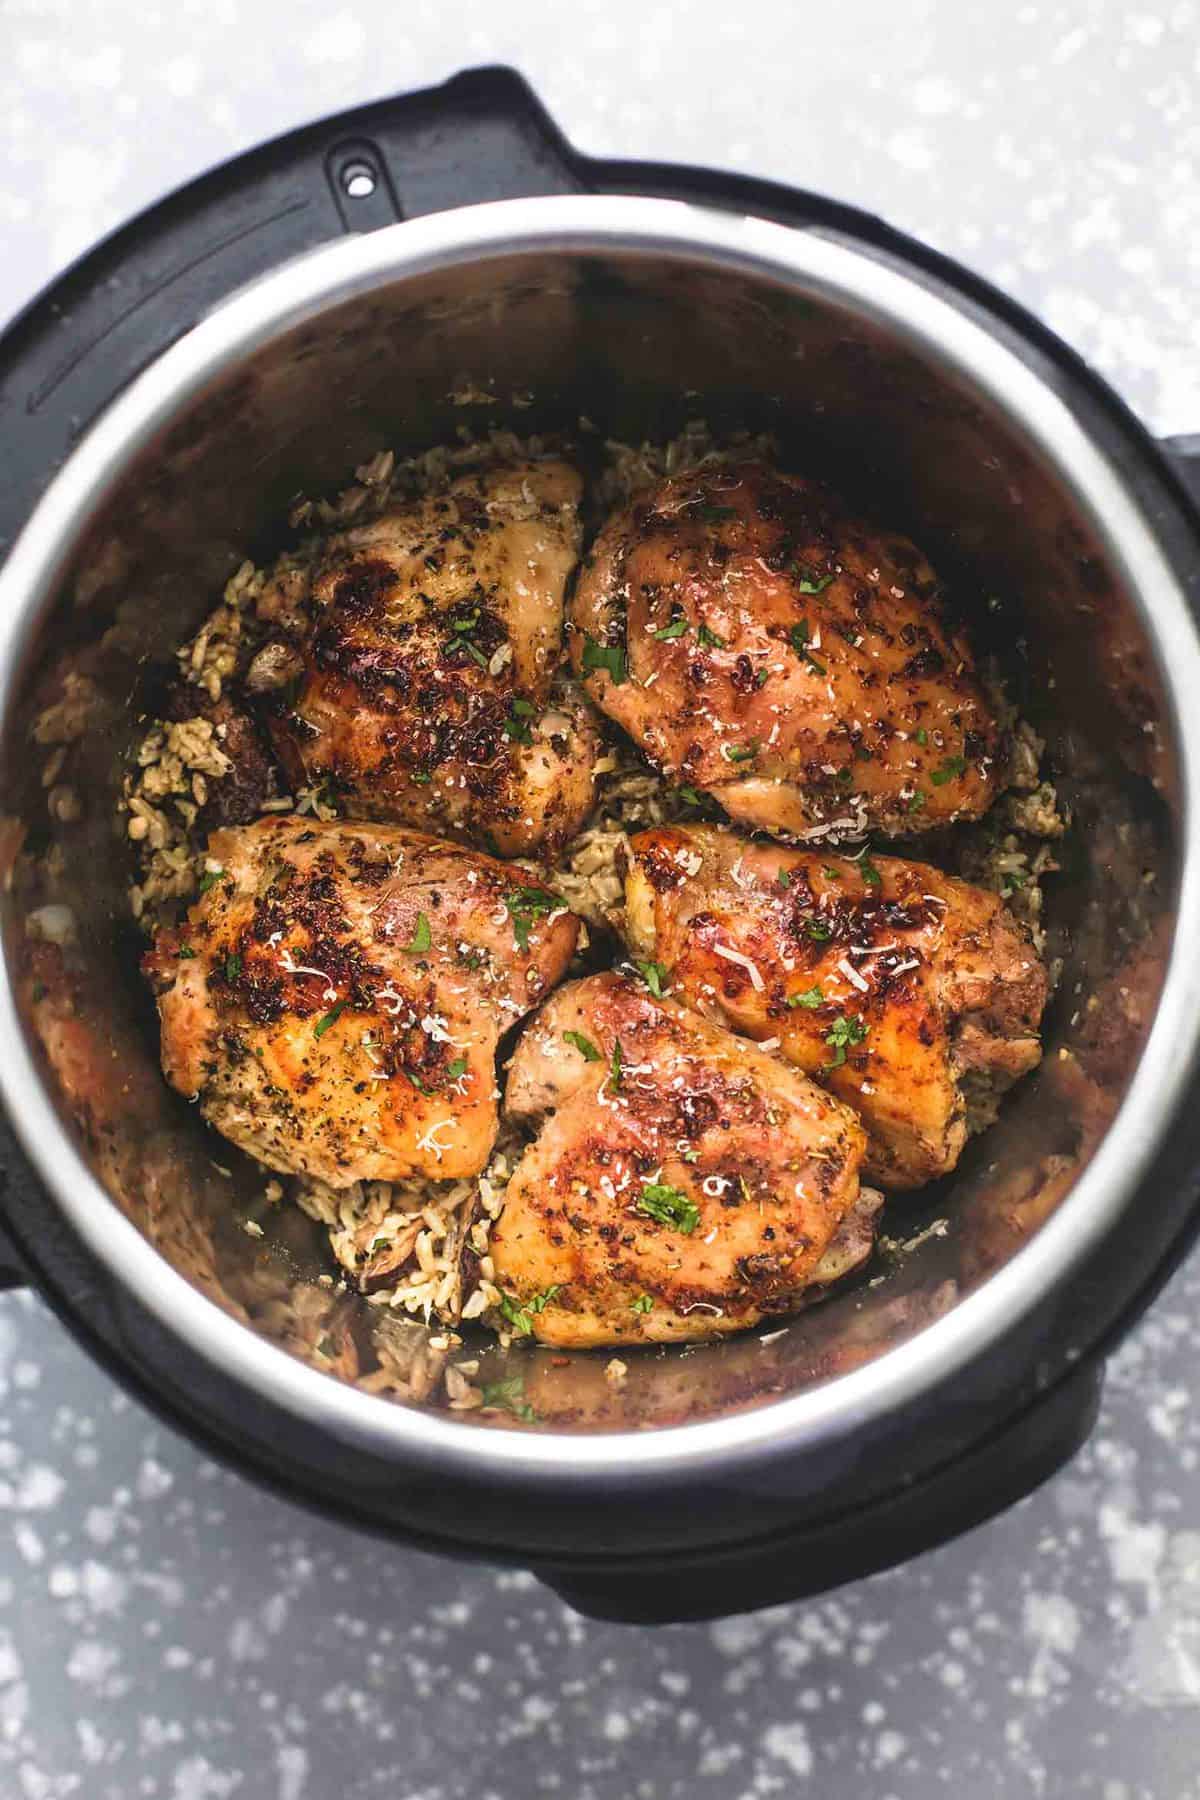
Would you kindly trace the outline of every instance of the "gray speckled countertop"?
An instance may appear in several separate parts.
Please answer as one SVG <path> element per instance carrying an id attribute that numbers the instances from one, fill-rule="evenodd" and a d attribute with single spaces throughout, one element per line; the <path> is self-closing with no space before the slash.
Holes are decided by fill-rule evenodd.
<path id="1" fill-rule="evenodd" d="M 39 1303 L 23 1294 L 0 1297 L 0 1792 L 17 1800 L 227 1800 L 512 1800 L 534 1792 L 591 1800 L 812 1795 L 874 1800 L 1094 1795 L 1103 1800 L 1200 1797 L 1200 1427 L 1193 1404 L 1200 1271 L 1179 1274 L 1112 1365 L 1101 1423 L 1087 1451 L 1030 1502 L 942 1551 L 827 1598 L 708 1626 L 632 1631 L 581 1622 L 525 1578 L 384 1549 L 265 1497 L 164 1431 L 85 1360 Z M 491 11 L 463 0 L 377 5 L 299 0 L 178 0 L 168 8 L 106 0 L 0 0 L 1 318 L 110 225 L 209 163 L 306 118 L 494 60 L 519 65 L 584 149 L 718 163 L 825 189 L 878 211 L 1001 281 L 1065 333 L 1160 431 L 1200 430 L 1200 121 L 1196 4 L 1093 0 L 1001 6 L 976 0 L 856 0 L 834 7 L 517 0 Z"/>

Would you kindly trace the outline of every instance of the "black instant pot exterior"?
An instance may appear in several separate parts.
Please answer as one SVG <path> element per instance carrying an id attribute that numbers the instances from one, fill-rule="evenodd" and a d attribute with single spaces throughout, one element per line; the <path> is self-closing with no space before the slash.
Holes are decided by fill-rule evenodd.
<path id="1" fill-rule="evenodd" d="M 948 1392 L 925 1395 L 875 1454 L 831 1481 L 818 1513 L 796 1518 L 785 1489 L 734 1493 L 695 1485 L 674 1551 L 631 1554 L 622 1545 L 622 1516 L 602 1487 L 549 1521 L 537 1496 L 497 1487 L 491 1507 L 418 1473 L 399 1485 L 394 1468 L 320 1434 L 199 1357 L 128 1296 L 89 1253 L 36 1182 L 6 1125 L 0 1124 L 0 1211 L 5 1227 L 3 1280 L 34 1283 L 89 1352 L 170 1424 L 278 1492 L 366 1528 L 435 1550 L 528 1563 L 583 1612 L 640 1622 L 713 1616 L 817 1592 L 903 1559 L 987 1518 L 1039 1484 L 1083 1443 L 1097 1414 L 1105 1353 L 1140 1315 L 1190 1244 L 1200 1219 L 1200 1118 L 1163 1144 L 1141 1208 L 1130 1208 L 1122 1228 L 992 1358 L 988 1389 L 1006 1400 L 979 1411 L 972 1448 L 939 1458 Z M 37 299 L 0 339 L 0 559 L 83 429 L 135 374 L 234 289 L 296 255 L 342 235 L 476 202 L 552 194 L 637 193 L 695 200 L 831 233 L 875 248 L 986 322 L 1088 406 L 1089 426 L 1152 505 L 1160 539 L 1200 611 L 1200 438 L 1159 446 L 1072 353 L 1019 307 L 958 267 L 861 212 L 800 191 L 696 169 L 587 160 L 572 150 L 519 77 L 506 70 L 478 70 L 435 90 L 325 120 L 247 154 L 174 194 L 106 240 Z"/>

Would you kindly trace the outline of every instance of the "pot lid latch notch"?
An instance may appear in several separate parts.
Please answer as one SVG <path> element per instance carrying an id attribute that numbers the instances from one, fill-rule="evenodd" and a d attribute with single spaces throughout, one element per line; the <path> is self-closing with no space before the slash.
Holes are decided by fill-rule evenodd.
<path id="1" fill-rule="evenodd" d="M 353 233 L 366 232 L 401 221 L 404 215 L 396 196 L 384 158 L 378 147 L 367 138 L 340 142 L 329 151 L 325 159 L 327 178 L 345 230 Z"/>

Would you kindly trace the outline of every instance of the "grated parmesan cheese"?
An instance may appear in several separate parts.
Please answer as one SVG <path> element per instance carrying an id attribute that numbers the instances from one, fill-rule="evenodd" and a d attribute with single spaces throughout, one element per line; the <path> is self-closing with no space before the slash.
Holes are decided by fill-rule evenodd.
<path id="1" fill-rule="evenodd" d="M 748 957 L 742 953 L 724 946 L 716 945 L 713 953 L 734 964 L 743 967 L 750 976 L 751 983 L 756 992 L 764 992 L 766 984 L 756 964 Z"/>

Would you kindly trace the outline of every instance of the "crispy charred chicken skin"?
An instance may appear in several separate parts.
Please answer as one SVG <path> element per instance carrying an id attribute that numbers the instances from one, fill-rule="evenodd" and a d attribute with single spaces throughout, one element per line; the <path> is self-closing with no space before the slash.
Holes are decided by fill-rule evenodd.
<path id="1" fill-rule="evenodd" d="M 869 1249 L 872 1209 L 860 1203 L 858 1174 L 865 1136 L 852 1113 L 798 1073 L 747 1042 L 618 974 L 604 973 L 570 984 L 555 995 L 524 1032 L 511 1064 L 506 1111 L 542 1126 L 508 1183 L 506 1205 L 489 1239 L 496 1283 L 537 1339 L 563 1347 L 698 1340 L 740 1330 L 769 1315 L 793 1309 L 809 1284 L 843 1273 Z"/>
<path id="2" fill-rule="evenodd" d="M 867 825 L 902 834 L 981 815 L 994 799 L 999 734 L 964 637 L 943 606 L 937 576 L 914 544 L 855 518 L 825 487 L 756 462 L 700 466 L 631 501 L 609 518 L 582 569 L 572 607 L 572 655 L 596 705 L 616 720 L 664 773 L 709 791 L 733 818 L 769 831 L 801 835 Z"/>
<path id="3" fill-rule="evenodd" d="M 214 1128 L 274 1170 L 312 1175 L 337 1188 L 359 1180 L 470 1176 L 485 1166 L 498 1130 L 495 1052 L 500 1037 L 561 978 L 575 946 L 579 924 L 562 903 L 520 869 L 398 826 L 318 823 L 304 817 L 278 816 L 213 834 L 206 888 L 177 933 L 162 933 L 143 963 L 158 993 L 164 1069 L 171 1084 L 197 1102 Z"/>
<path id="4" fill-rule="evenodd" d="M 1047 994 L 1047 976 L 1026 934 L 997 896 L 917 862 L 889 857 L 851 859 L 754 843 L 727 829 L 672 827 L 643 832 L 632 838 L 626 886 L 626 928 L 636 954 L 654 961 L 673 996 L 740 1033 L 777 1044 L 779 1053 L 859 1111 L 870 1135 L 865 1172 L 888 1188 L 911 1188 L 953 1169 L 968 1135 L 962 1078 L 985 1076 L 996 1087 L 1007 1086 L 1040 1061 L 1039 1024 Z"/>
<path id="5" fill-rule="evenodd" d="M 524 462 L 461 477 L 448 487 L 332 538 L 312 580 L 281 574 L 273 596 L 281 630 L 260 651 L 248 673 L 248 688 L 263 695 L 275 748 L 294 785 L 330 782 L 342 810 L 350 816 L 403 822 L 480 841 L 502 856 L 559 846 L 579 828 L 592 805 L 598 736 L 583 707 L 551 699 L 551 684 L 561 659 L 564 588 L 578 555 L 580 477 L 563 462 Z"/>

